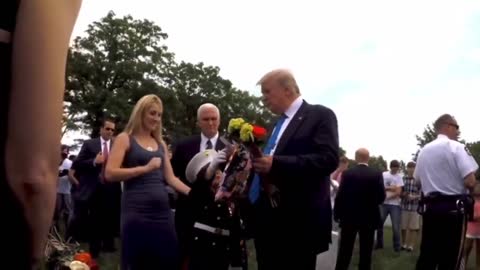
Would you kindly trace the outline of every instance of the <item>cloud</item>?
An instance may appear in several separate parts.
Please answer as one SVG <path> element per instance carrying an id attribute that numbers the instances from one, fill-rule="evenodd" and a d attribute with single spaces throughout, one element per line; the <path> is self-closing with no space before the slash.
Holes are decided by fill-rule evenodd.
<path id="1" fill-rule="evenodd" d="M 295 74 L 303 95 L 311 103 L 319 103 L 333 108 L 338 116 L 341 145 L 351 157 L 358 146 L 366 146 L 375 155 L 381 154 L 388 159 L 396 158 L 408 160 L 416 149 L 415 134 L 420 134 L 425 126 L 445 111 L 456 116 L 461 126 L 463 138 L 471 141 L 480 139 L 480 127 L 476 110 L 480 78 L 480 1 L 441 2 L 437 1 L 278 1 L 269 0 L 259 1 L 247 0 L 238 2 L 214 0 L 196 1 L 104 0 L 99 1 L 84 1 L 74 34 L 81 34 L 89 23 L 105 15 L 111 8 L 119 15 L 130 14 L 137 18 L 147 18 L 156 22 L 170 36 L 166 43 L 179 59 L 194 62 L 202 62 L 220 67 L 222 76 L 231 80 L 235 86 L 258 95 L 260 91 L 255 84 L 264 73 L 274 68 L 288 68 Z"/>

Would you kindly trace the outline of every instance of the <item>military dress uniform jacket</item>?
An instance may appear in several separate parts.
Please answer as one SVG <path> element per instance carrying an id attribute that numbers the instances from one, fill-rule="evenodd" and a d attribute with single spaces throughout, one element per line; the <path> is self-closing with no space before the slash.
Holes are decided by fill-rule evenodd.
<path id="1" fill-rule="evenodd" d="M 211 181 L 201 179 L 195 182 L 190 193 L 189 198 L 193 207 L 192 211 L 194 219 L 190 253 L 189 258 L 188 269 L 192 270 L 197 269 L 223 269 L 227 270 L 230 265 L 241 269 L 247 266 L 246 257 L 246 251 L 242 225 L 239 209 L 232 203 L 223 201 L 217 202 L 214 201 L 214 194 L 210 187 Z"/>

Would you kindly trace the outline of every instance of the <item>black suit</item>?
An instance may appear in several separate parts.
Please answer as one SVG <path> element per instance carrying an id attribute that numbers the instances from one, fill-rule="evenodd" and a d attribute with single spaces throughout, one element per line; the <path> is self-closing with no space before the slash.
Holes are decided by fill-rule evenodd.
<path id="1" fill-rule="evenodd" d="M 173 148 L 171 163 L 175 175 L 184 183 L 191 187 L 191 184 L 186 179 L 185 173 L 187 165 L 196 154 L 200 152 L 201 135 L 193 135 L 177 143 Z M 175 220 L 175 224 L 180 247 L 180 252 L 183 260 L 188 251 L 187 251 L 193 228 L 193 218 L 192 207 L 189 203 L 189 201 L 185 195 L 179 194 L 176 205 Z M 219 138 L 218 138 L 214 147 L 216 151 L 223 149 L 225 146 Z"/>
<path id="2" fill-rule="evenodd" d="M 120 204 L 121 190 L 120 183 L 102 183 L 100 176 L 102 169 L 102 165 L 95 165 L 94 160 L 98 153 L 102 152 L 101 142 L 100 138 L 96 138 L 85 141 L 77 157 L 72 166 L 79 181 L 80 185 L 72 188 L 72 197 L 74 201 L 74 209 L 73 234 L 79 234 L 81 229 L 88 228 L 86 238 L 89 240 L 90 250 L 93 256 L 97 256 L 102 248 L 102 244 L 105 249 L 113 249 L 115 236 L 118 234 L 120 223 Z"/>
<path id="3" fill-rule="evenodd" d="M 357 232 L 359 234 L 360 240 L 360 256 L 359 269 L 370 269 L 374 237 L 374 233 L 377 228 L 381 218 L 379 208 L 385 199 L 385 193 L 382 173 L 365 165 L 361 164 L 345 171 L 342 175 L 342 179 L 335 199 L 334 212 L 334 219 L 339 222 L 341 229 L 340 241 L 336 269 L 339 270 L 348 269 L 350 262 Z"/>
<path id="4" fill-rule="evenodd" d="M 315 269 L 317 254 L 326 251 L 331 241 L 331 231 L 332 225 L 331 218 L 330 181 L 329 176 L 337 167 L 339 160 L 339 149 L 337 123 L 336 117 L 333 111 L 321 105 L 311 105 L 303 101 L 301 106 L 291 120 L 279 139 L 277 147 L 273 155 L 272 167 L 266 178 L 279 189 L 280 198 L 278 207 L 272 208 L 264 191 L 260 192 L 260 197 L 254 206 L 254 217 L 255 227 L 254 232 L 258 266 L 260 270 L 269 269 L 300 269 L 304 270 Z"/>

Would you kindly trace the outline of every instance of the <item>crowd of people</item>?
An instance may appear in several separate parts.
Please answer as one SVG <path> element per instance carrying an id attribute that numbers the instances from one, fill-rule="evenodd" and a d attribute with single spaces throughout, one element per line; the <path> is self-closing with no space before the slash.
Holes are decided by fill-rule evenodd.
<path id="1" fill-rule="evenodd" d="M 368 167 L 369 153 L 367 149 L 361 148 L 355 154 L 355 165 L 348 170 L 348 159 L 344 157 L 340 159 L 340 166 L 331 174 L 332 180 L 341 184 L 332 185 L 334 192 L 334 220 L 340 222 L 340 238 L 336 269 L 348 269 L 356 236 L 360 235 L 360 252 L 359 269 L 371 269 L 372 249 L 383 249 L 383 227 L 388 215 L 391 221 L 393 250 L 397 252 L 406 251 L 411 253 L 416 245 L 420 230 L 422 228 L 420 254 L 416 268 L 418 269 L 465 269 L 474 242 L 480 238 L 480 216 L 479 187 L 476 182 L 475 175 L 478 165 L 466 146 L 458 142 L 459 127 L 454 117 L 446 114 L 439 117 L 434 124 L 438 137 L 422 149 L 416 162 L 408 162 L 405 173 L 400 172 L 400 164 L 396 159 L 390 162 L 389 171 L 381 172 Z M 480 269 L 480 258 L 477 251 L 476 267 Z M 480 250 L 477 245 L 475 250 Z"/>
<path id="2" fill-rule="evenodd" d="M 63 148 L 59 170 L 59 181 L 70 181 L 73 207 L 59 203 L 71 212 L 67 221 L 66 237 L 88 242 L 90 252 L 95 259 L 102 253 L 116 250 L 113 239 L 120 230 L 122 269 L 178 269 L 227 269 L 232 266 L 245 270 L 248 266 L 245 241 L 251 238 L 255 239 L 259 269 L 270 269 L 285 266 L 298 267 L 299 263 L 307 269 L 315 269 L 317 254 L 328 249 L 331 239 L 331 201 L 318 198 L 329 198 L 329 181 L 308 181 L 312 174 L 327 180 L 338 163 L 338 139 L 335 116 L 330 109 L 317 105 L 310 105 L 301 98 L 299 89 L 292 74 L 285 70 L 273 70 L 260 80 L 266 106 L 276 114 L 285 115 L 285 119 L 277 122 L 275 129 L 264 150 L 264 155 L 252 160 L 253 171 L 242 174 L 250 182 L 248 192 L 240 194 L 233 200 L 217 201 L 214 196 L 224 169 L 233 152 L 231 143 L 219 134 L 220 112 L 217 106 L 206 102 L 198 108 L 197 123 L 201 133 L 173 142 L 171 158 L 162 136 L 161 117 L 164 109 L 160 97 L 148 95 L 139 100 L 124 131 L 111 140 L 115 130 L 115 122 L 109 118 L 105 120 L 100 130 L 100 137 L 85 141 L 78 155 L 72 163 Z M 273 205 L 267 187 L 275 186 L 280 195 L 279 205 Z M 172 187 L 178 195 L 172 212 L 167 186 Z M 304 152 L 305 160 L 298 162 L 287 157 Z M 59 188 L 59 198 L 65 198 L 63 183 Z M 294 177 L 305 180 L 298 183 L 290 181 Z M 275 181 L 267 180 L 267 175 L 275 175 Z M 272 152 L 284 154 L 272 159 Z M 252 186 L 256 184 L 258 188 L 254 195 Z M 277 242 L 278 237 L 285 240 L 283 244 Z M 290 127 L 280 128 L 286 122 Z M 322 141 L 313 139 L 322 135 Z M 280 252 L 286 256 L 279 259 Z M 294 222 L 292 215 L 298 218 Z"/>

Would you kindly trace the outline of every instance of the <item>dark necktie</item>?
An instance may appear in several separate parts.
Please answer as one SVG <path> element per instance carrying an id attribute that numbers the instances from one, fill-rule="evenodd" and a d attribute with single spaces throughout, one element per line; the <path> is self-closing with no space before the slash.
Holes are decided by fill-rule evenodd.
<path id="1" fill-rule="evenodd" d="M 209 139 L 206 144 L 206 148 L 207 150 L 212 149 L 213 149 L 213 146 L 211 141 Z"/>
<path id="2" fill-rule="evenodd" d="M 275 148 L 276 142 L 281 128 L 286 118 L 287 118 L 286 115 L 282 114 L 282 115 L 277 122 L 275 126 L 274 130 L 269 139 L 264 149 L 263 150 L 264 155 L 270 155 L 271 151 Z M 251 203 L 255 203 L 259 196 L 260 192 L 260 176 L 257 174 L 255 174 L 254 178 L 251 185 L 249 192 L 249 198 L 251 202 Z"/>

